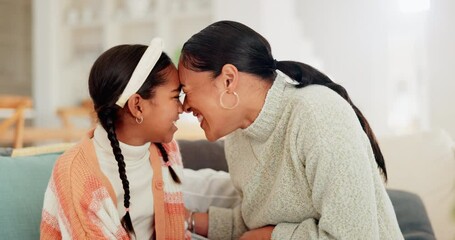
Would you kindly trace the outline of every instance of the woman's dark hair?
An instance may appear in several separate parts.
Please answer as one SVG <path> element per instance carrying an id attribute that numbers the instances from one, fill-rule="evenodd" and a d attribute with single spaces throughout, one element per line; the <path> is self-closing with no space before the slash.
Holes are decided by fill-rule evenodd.
<path id="1" fill-rule="evenodd" d="M 368 137 L 374 153 L 376 162 L 387 182 L 387 172 L 383 156 L 373 132 L 366 119 L 360 111 L 353 103 L 344 87 L 334 82 L 324 74 L 309 65 L 300 62 L 290 61 L 277 61 L 273 58 L 270 45 L 266 39 L 252 29 L 240 23 L 232 21 L 220 21 L 212 24 L 191 37 L 183 46 L 180 62 L 187 68 L 199 72 L 208 71 L 213 73 L 213 77 L 217 77 L 221 73 L 222 67 L 226 64 L 233 64 L 241 72 L 249 73 L 257 76 L 264 80 L 272 82 L 276 76 L 276 68 L 298 82 L 297 88 L 301 88 L 313 84 L 324 85 L 336 92 L 346 100 L 353 108 L 359 120 L 364 131 Z"/>
<path id="2" fill-rule="evenodd" d="M 125 88 L 136 66 L 147 48 L 147 46 L 141 45 L 119 45 L 108 50 L 98 57 L 91 69 L 88 82 L 90 95 L 93 101 L 95 110 L 101 125 L 107 132 L 113 151 L 113 153 L 118 164 L 119 174 L 122 181 L 124 192 L 124 207 L 128 210 L 130 203 L 130 195 L 129 184 L 126 173 L 124 158 L 122 154 L 116 134 L 116 125 L 121 108 L 115 104 Z M 154 95 L 154 89 L 166 82 L 166 70 L 172 63 L 169 57 L 163 52 L 156 64 L 144 83 L 137 92 L 143 99 L 151 99 Z M 126 212 L 121 221 L 123 227 L 131 234 L 135 235 L 129 211 Z M 155 143 L 160 151 L 164 161 L 168 162 L 168 154 L 161 143 Z M 168 168 L 174 181 L 180 183 L 179 179 L 172 167 Z"/>

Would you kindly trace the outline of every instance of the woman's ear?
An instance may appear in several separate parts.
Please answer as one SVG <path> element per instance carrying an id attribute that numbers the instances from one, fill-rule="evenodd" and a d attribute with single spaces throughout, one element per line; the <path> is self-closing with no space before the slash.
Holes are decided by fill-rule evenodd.
<path id="1" fill-rule="evenodd" d="M 134 118 L 138 118 L 142 116 L 142 112 L 143 106 L 142 108 L 143 101 L 142 97 L 139 94 L 135 93 L 128 99 L 127 104 L 128 109 L 131 114 Z"/>
<path id="2" fill-rule="evenodd" d="M 223 88 L 229 92 L 234 92 L 235 88 L 236 89 L 239 79 L 238 69 L 233 65 L 231 64 L 225 64 L 222 68 L 222 69 L 220 74 L 223 86 Z"/>

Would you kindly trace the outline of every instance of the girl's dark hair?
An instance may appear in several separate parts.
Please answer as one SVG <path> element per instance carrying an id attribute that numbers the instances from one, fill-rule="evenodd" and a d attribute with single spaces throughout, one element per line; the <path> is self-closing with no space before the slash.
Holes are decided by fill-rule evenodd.
<path id="1" fill-rule="evenodd" d="M 182 49 L 181 62 L 186 68 L 199 72 L 208 71 L 213 73 L 213 77 L 217 77 L 221 72 L 223 66 L 228 63 L 236 66 L 239 71 L 249 73 L 257 76 L 267 81 L 273 82 L 276 76 L 276 69 L 281 71 L 299 83 L 296 87 L 301 88 L 313 84 L 323 85 L 330 88 L 344 98 L 351 106 L 354 110 L 359 120 L 364 131 L 368 137 L 374 153 L 376 162 L 387 182 L 387 172 L 383 156 L 373 132 L 366 119 L 358 108 L 354 105 L 345 89 L 340 85 L 335 83 L 327 76 L 309 65 L 300 62 L 290 61 L 277 61 L 273 58 L 270 45 L 266 39 L 252 29 L 240 23 L 232 21 L 220 21 L 212 24 L 191 37 L 184 45 Z"/>
<path id="2" fill-rule="evenodd" d="M 122 154 L 116 134 L 116 125 L 121 108 L 115 104 L 125 88 L 135 68 L 147 47 L 143 45 L 119 45 L 108 50 L 98 57 L 91 69 L 88 82 L 89 86 L 89 92 L 94 104 L 94 107 L 100 123 L 107 132 L 113 151 L 113 153 L 118 164 L 119 174 L 122 181 L 124 192 L 124 207 L 129 209 L 130 201 L 130 195 L 129 184 L 126 173 L 124 158 Z M 172 64 L 170 58 L 163 52 L 158 61 L 144 83 L 137 92 L 143 99 L 151 99 L 154 95 L 154 89 L 167 81 L 165 79 L 167 72 L 164 70 Z M 131 234 L 135 235 L 134 229 L 128 210 L 121 220 L 122 226 Z M 155 143 L 159 148 L 165 162 L 168 162 L 168 155 L 161 143 Z M 180 183 L 179 178 L 171 167 L 168 168 L 174 181 Z"/>

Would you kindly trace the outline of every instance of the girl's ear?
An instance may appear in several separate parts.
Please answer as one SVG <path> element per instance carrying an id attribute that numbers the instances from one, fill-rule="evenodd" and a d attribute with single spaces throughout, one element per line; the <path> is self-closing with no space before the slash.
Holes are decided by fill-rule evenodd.
<path id="1" fill-rule="evenodd" d="M 221 70 L 220 77 L 221 80 L 223 85 L 223 89 L 228 90 L 229 94 L 230 93 L 234 92 L 237 86 L 239 79 L 238 69 L 233 65 L 231 64 L 225 64 L 222 68 Z"/>
<path id="2" fill-rule="evenodd" d="M 138 118 L 142 116 L 142 114 L 143 106 L 142 108 L 143 101 L 142 97 L 139 94 L 135 93 L 128 99 L 127 104 L 128 109 L 131 114 L 134 118 Z"/>

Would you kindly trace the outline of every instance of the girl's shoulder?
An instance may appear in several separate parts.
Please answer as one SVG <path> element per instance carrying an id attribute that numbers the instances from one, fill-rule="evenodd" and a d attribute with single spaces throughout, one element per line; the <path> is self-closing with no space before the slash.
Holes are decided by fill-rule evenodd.
<path id="1" fill-rule="evenodd" d="M 168 153 L 174 152 L 178 152 L 180 151 L 179 148 L 177 141 L 174 138 L 171 142 L 167 143 L 162 143 L 162 144 L 165 148 Z"/>
<path id="2" fill-rule="evenodd" d="M 77 169 L 93 169 L 96 162 L 96 155 L 94 151 L 94 147 L 90 139 L 87 138 L 76 144 L 64 152 L 57 160 L 54 166 L 54 172 L 62 174 L 66 174 L 69 178 L 71 172 Z"/>
<path id="3" fill-rule="evenodd" d="M 172 164 L 176 164 L 180 166 L 182 166 L 182 160 L 179 147 L 177 142 L 174 138 L 171 142 L 167 143 L 162 143 L 162 144 L 166 151 Z"/>

